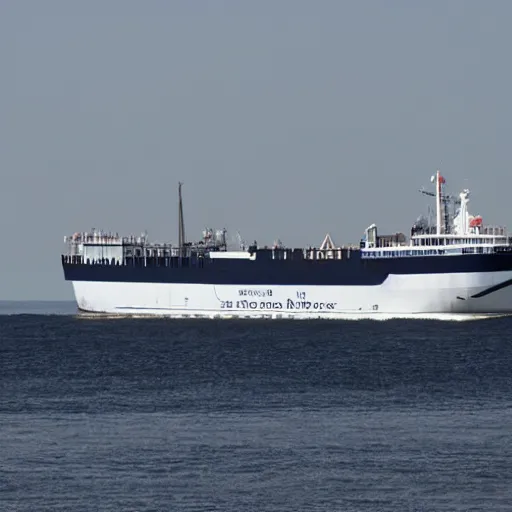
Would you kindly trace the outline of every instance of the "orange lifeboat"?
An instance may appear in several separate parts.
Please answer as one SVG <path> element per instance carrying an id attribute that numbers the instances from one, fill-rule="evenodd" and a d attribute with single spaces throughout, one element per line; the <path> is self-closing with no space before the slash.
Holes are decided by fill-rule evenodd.
<path id="1" fill-rule="evenodd" d="M 483 222 L 482 218 L 481 216 L 477 216 L 470 220 L 470 227 L 481 227 Z"/>

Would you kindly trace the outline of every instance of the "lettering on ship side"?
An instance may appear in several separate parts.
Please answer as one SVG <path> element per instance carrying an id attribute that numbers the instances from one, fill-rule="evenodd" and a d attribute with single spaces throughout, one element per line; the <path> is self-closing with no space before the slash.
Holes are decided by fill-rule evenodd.
<path id="1" fill-rule="evenodd" d="M 260 297 L 271 297 L 272 295 L 272 290 L 270 289 L 266 290 L 250 289 L 239 289 L 238 292 L 239 296 Z"/>
<path id="2" fill-rule="evenodd" d="M 306 292 L 297 292 L 295 299 L 288 298 L 284 301 L 256 301 L 252 300 L 221 301 L 220 305 L 221 309 L 264 310 L 306 311 L 308 310 L 317 311 L 323 311 L 334 310 L 337 303 L 326 301 L 311 301 L 307 300 Z M 239 290 L 239 295 L 245 295 L 240 292 L 259 292 L 266 293 L 266 297 L 272 296 L 272 290 Z"/>

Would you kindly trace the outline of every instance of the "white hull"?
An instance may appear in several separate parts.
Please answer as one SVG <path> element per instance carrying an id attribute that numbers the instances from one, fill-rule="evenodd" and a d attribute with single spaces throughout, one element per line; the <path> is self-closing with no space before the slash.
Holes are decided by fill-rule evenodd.
<path id="1" fill-rule="evenodd" d="M 425 318 L 440 318 L 444 315 L 450 318 L 507 314 L 512 313 L 512 285 L 478 298 L 470 297 L 512 278 L 512 272 L 508 272 L 400 275 L 392 275 L 380 286 L 244 286 L 220 285 L 73 281 L 73 286 L 77 305 L 81 311 L 113 315 L 226 318 L 291 318 L 304 319 L 323 318 L 336 319 L 369 318 L 381 319 L 402 317 Z"/>

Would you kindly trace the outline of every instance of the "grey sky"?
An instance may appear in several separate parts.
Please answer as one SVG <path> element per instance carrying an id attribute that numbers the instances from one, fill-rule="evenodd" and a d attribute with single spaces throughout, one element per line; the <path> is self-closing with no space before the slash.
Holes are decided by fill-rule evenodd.
<path id="1" fill-rule="evenodd" d="M 0 5 L 0 58 L 2 74 L 0 92 L 0 215 L 4 236 L 0 256 L 0 299 L 72 299 L 71 286 L 63 281 L 60 265 L 63 235 L 95 227 L 129 234 L 148 229 L 151 239 L 177 239 L 177 181 L 183 180 L 187 237 L 198 236 L 205 225 L 241 232 L 246 240 L 270 243 L 279 236 L 286 245 L 319 244 L 328 230 L 336 243 L 357 242 L 366 226 L 376 221 L 382 232 L 408 231 L 415 218 L 427 208 L 428 200 L 417 193 L 439 166 L 453 192 L 468 186 L 472 192 L 471 211 L 483 215 L 484 221 L 512 225 L 510 132 L 512 78 L 510 64 L 512 2 L 484 1 L 264 1 L 47 1 L 1 0 Z"/>

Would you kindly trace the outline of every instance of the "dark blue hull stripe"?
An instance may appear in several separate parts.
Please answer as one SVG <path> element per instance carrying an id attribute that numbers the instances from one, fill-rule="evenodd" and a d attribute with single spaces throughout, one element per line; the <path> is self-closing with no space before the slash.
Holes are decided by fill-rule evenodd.
<path id="1" fill-rule="evenodd" d="M 65 280 L 72 281 L 154 283 L 229 285 L 248 285 L 335 286 L 374 286 L 381 285 L 389 275 L 464 273 L 512 271 L 512 252 L 502 254 L 473 254 L 448 256 L 404 257 L 377 259 L 361 259 L 357 253 L 344 260 L 305 260 L 293 261 L 264 259 L 248 260 L 223 259 L 205 260 L 203 266 L 166 267 L 162 266 L 80 264 L 62 262 Z"/>
<path id="2" fill-rule="evenodd" d="M 471 298 L 481 298 L 488 295 L 496 292 L 512 285 L 512 279 L 510 279 L 503 282 L 488 288 L 478 293 L 471 296 Z"/>

